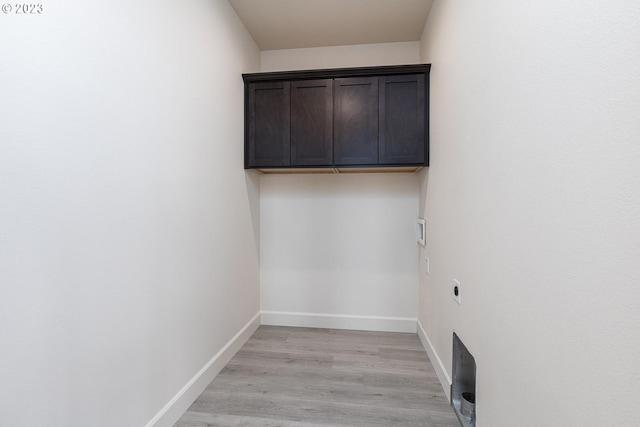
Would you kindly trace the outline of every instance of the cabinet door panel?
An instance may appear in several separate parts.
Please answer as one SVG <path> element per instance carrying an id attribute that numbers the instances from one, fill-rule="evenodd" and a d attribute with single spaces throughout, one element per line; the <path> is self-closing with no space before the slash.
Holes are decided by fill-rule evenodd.
<path id="1" fill-rule="evenodd" d="M 328 79 L 318 80 L 295 81 L 291 82 L 291 165 L 298 166 L 322 166 L 331 165 L 333 160 L 332 139 L 333 126 L 332 105 L 332 80 Z"/>
<path id="2" fill-rule="evenodd" d="M 424 74 L 392 76 L 380 77 L 379 140 L 379 164 L 424 164 L 426 140 L 425 127 L 425 87 Z"/>
<path id="3" fill-rule="evenodd" d="M 334 80 L 334 165 L 372 165 L 378 163 L 378 77 L 364 77 L 360 78 L 340 78 Z"/>
<path id="4" fill-rule="evenodd" d="M 290 162 L 290 82 L 270 82 L 268 83 L 254 83 L 249 86 L 249 167 L 289 166 Z"/>

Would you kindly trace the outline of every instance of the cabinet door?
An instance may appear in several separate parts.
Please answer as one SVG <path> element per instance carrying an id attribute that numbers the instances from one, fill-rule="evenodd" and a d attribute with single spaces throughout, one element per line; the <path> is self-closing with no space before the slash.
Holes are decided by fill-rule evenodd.
<path id="1" fill-rule="evenodd" d="M 378 163 L 378 77 L 359 77 L 357 78 L 340 78 L 334 80 L 334 162 L 336 166 L 345 165 L 373 165 Z"/>
<path id="2" fill-rule="evenodd" d="M 426 136 L 425 131 L 425 74 L 410 75 L 390 76 L 380 77 L 379 135 L 379 163 L 391 165 L 400 164 L 425 164 L 425 159 Z"/>
<path id="3" fill-rule="evenodd" d="M 333 160 L 332 139 L 333 126 L 332 107 L 332 80 L 328 79 L 318 80 L 295 81 L 291 82 L 291 166 L 324 166 L 331 165 Z"/>
<path id="4" fill-rule="evenodd" d="M 253 83 L 249 85 L 249 135 L 248 146 L 249 152 L 248 167 L 272 167 L 289 166 L 290 162 L 290 82 L 266 82 L 264 83 Z"/>

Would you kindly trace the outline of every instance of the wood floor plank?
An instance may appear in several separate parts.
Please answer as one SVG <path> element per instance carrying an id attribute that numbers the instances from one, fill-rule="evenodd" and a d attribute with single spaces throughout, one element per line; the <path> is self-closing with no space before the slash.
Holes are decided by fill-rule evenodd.
<path id="1" fill-rule="evenodd" d="M 224 426 L 284 426 L 288 427 L 315 426 L 409 426 L 458 427 L 459 423 L 444 394 L 428 358 L 415 334 L 261 326 L 174 426 L 181 427 Z"/>

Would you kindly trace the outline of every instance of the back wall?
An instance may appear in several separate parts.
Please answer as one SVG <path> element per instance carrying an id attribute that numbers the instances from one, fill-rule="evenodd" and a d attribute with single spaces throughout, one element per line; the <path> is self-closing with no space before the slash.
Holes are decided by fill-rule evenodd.
<path id="1" fill-rule="evenodd" d="M 261 306 L 265 323 L 294 321 L 311 326 L 368 328 L 414 330 L 417 314 L 417 255 L 415 229 L 418 201 L 416 175 L 407 174 L 353 174 L 341 175 L 262 176 L 261 182 Z"/>
<path id="2" fill-rule="evenodd" d="M 360 175 L 300 175 L 262 176 L 260 196 L 261 206 L 261 299 L 262 319 L 264 323 L 288 324 L 365 329 L 415 330 L 417 311 L 418 273 L 418 255 L 415 231 L 418 208 L 418 183 L 416 174 L 364 174 Z M 420 46 L 418 42 L 409 42 L 265 51 L 261 53 L 261 71 L 406 64 L 420 63 Z"/>

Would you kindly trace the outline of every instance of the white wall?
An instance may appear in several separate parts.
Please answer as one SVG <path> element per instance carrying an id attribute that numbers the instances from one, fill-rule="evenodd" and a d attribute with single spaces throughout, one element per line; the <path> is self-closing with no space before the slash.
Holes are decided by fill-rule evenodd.
<path id="1" fill-rule="evenodd" d="M 262 176 L 260 192 L 261 214 L 261 304 L 263 323 L 286 324 L 359 329 L 415 330 L 417 307 L 418 265 L 415 235 L 415 225 L 418 207 L 417 174 L 368 174 L 364 175 L 308 175 Z M 261 71 L 267 71 L 384 65 L 419 63 L 420 47 L 419 42 L 395 43 L 265 51 L 261 53 Z"/>
<path id="2" fill-rule="evenodd" d="M 259 310 L 258 211 L 258 181 L 243 171 L 243 86 L 240 74 L 259 70 L 259 51 L 227 2 L 196 0 L 180 4 L 165 1 L 45 2 L 41 16 L 0 16 L 0 94 L 0 382 L 0 426 L 142 426 L 151 420 Z"/>
<path id="3" fill-rule="evenodd" d="M 479 427 L 636 425 L 639 406 L 634 398 L 640 379 L 640 286 L 640 171 L 640 55 L 640 6 L 636 2 L 556 1 L 524 2 L 435 1 L 422 40 L 423 62 L 431 62 L 431 168 L 421 176 L 421 208 L 426 214 L 428 245 L 421 255 L 431 258 L 431 274 L 420 278 L 420 320 L 450 375 L 452 331 L 456 331 L 475 357 L 478 369 L 477 414 Z M 462 306 L 453 301 L 451 291 L 454 276 L 462 282 Z"/>
<path id="4" fill-rule="evenodd" d="M 411 64 L 420 63 L 420 42 L 404 42 L 338 46 L 311 48 L 292 49 L 261 51 L 261 71 L 278 71 L 304 69 L 319 69 L 330 68 Z"/>
<path id="5" fill-rule="evenodd" d="M 282 313 L 278 318 L 274 313 L 266 319 L 301 322 L 305 325 L 362 329 L 374 324 L 379 328 L 414 328 L 417 314 L 417 258 L 415 228 L 418 200 L 416 176 L 409 174 L 354 174 L 338 175 L 262 176 L 261 181 L 261 306 L 263 311 Z M 326 314 L 335 319 L 319 318 L 316 314 Z M 364 316 L 370 319 L 353 319 L 352 316 Z M 397 318 L 385 322 L 379 318 Z"/>

